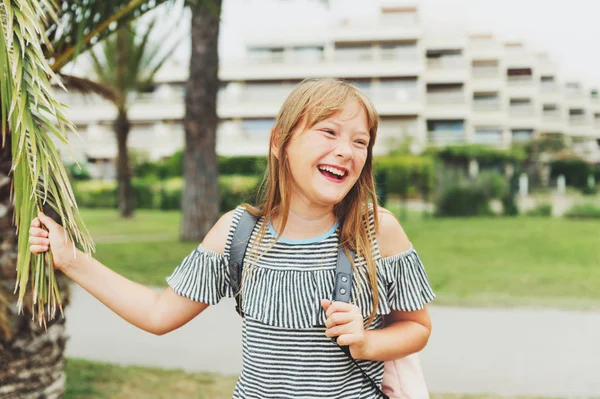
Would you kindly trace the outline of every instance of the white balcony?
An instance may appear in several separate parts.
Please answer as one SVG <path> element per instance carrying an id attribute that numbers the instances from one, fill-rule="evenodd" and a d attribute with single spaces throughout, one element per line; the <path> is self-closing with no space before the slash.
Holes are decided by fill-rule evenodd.
<path id="1" fill-rule="evenodd" d="M 469 66 L 467 60 L 461 57 L 442 57 L 438 58 L 428 58 L 426 63 L 427 67 L 427 72 L 426 77 L 428 82 L 445 83 L 451 83 L 464 82 L 469 79 Z"/>
<path id="2" fill-rule="evenodd" d="M 244 130 L 242 123 L 238 122 L 227 121 L 220 123 L 217 133 L 217 153 L 220 155 L 232 156 L 237 155 L 267 155 L 269 146 L 269 130 L 267 126 L 259 131 L 255 130 Z"/>
<path id="3" fill-rule="evenodd" d="M 502 104 L 499 100 L 497 101 L 485 101 L 473 100 L 473 110 L 479 113 L 493 113 L 502 111 Z"/>
<path id="4" fill-rule="evenodd" d="M 422 35 L 422 29 L 418 22 L 416 15 L 392 20 L 368 21 L 369 20 L 362 21 L 358 20 L 340 24 L 333 29 L 333 38 L 335 42 L 362 42 L 367 41 L 404 40 L 419 39 Z"/>
<path id="5" fill-rule="evenodd" d="M 541 121 L 539 127 L 540 131 L 543 132 L 562 133 L 565 129 L 565 119 L 563 115 L 558 111 L 544 111 L 542 114 Z"/>
<path id="6" fill-rule="evenodd" d="M 514 51 L 506 51 L 504 58 L 505 65 L 510 68 L 530 68 L 538 63 L 537 62 L 536 56 L 532 53 L 527 52 L 523 50 L 516 50 Z"/>
<path id="7" fill-rule="evenodd" d="M 424 106 L 416 87 L 373 87 L 363 91 L 373 102 L 379 114 L 383 116 L 408 115 L 416 115 L 422 113 Z"/>
<path id="8" fill-rule="evenodd" d="M 532 77 L 528 76 L 520 76 L 516 77 L 510 76 L 507 79 L 507 86 L 506 90 L 508 95 L 514 97 L 531 97 L 535 96 L 539 93 L 539 89 L 536 82 Z"/>
<path id="9" fill-rule="evenodd" d="M 139 94 L 131 99 L 128 113 L 129 119 L 133 122 L 164 120 L 175 120 L 182 119 L 184 115 L 184 103 L 182 94 L 174 92 L 170 95 L 165 97 L 153 93 L 149 94 Z M 102 99 L 95 95 L 83 96 L 75 94 L 70 94 L 64 101 L 67 106 L 66 115 L 74 124 L 85 124 L 106 121 L 111 121 L 115 119 L 117 115 L 116 107 L 110 102 Z"/>
<path id="10" fill-rule="evenodd" d="M 438 146 L 455 145 L 462 144 L 466 142 L 466 135 L 465 131 L 443 130 L 432 130 L 427 133 L 428 144 L 434 146 Z"/>
<path id="11" fill-rule="evenodd" d="M 424 70 L 424 60 L 418 56 L 416 50 L 377 49 L 366 48 L 368 49 L 339 49 L 321 56 L 313 55 L 302 61 L 290 52 L 285 55 L 278 53 L 266 58 L 262 57 L 259 61 L 248 58 L 233 60 L 225 60 L 220 64 L 219 76 L 222 81 L 251 80 L 269 80 L 298 79 L 324 77 L 351 77 L 356 78 L 363 77 L 368 78 L 382 76 L 420 76 Z"/>
<path id="12" fill-rule="evenodd" d="M 524 143 L 532 140 L 533 139 L 535 134 L 533 129 L 526 129 L 522 130 L 515 130 L 511 131 L 511 141 L 514 143 Z"/>
<path id="13" fill-rule="evenodd" d="M 482 144 L 496 146 L 501 146 L 505 145 L 502 130 L 482 129 L 475 129 L 474 133 L 470 140 L 471 143 L 478 144 Z"/>
<path id="14" fill-rule="evenodd" d="M 461 119 L 466 118 L 469 112 L 468 107 L 464 93 L 461 91 L 459 92 L 431 92 L 426 94 L 426 108 L 425 106 L 426 117 L 431 118 L 442 119 L 446 118 L 453 119 Z"/>
<path id="15" fill-rule="evenodd" d="M 536 112 L 534 107 L 532 106 L 510 106 L 509 111 L 509 116 L 512 118 L 532 118 L 536 116 Z"/>
<path id="16" fill-rule="evenodd" d="M 504 110 L 500 101 L 479 101 L 475 100 L 472 107 L 473 111 L 471 115 L 473 122 L 482 125 L 495 125 L 500 124 L 506 119 L 506 115 Z"/>
<path id="17" fill-rule="evenodd" d="M 594 97 L 593 96 L 590 100 L 590 109 L 595 112 L 600 112 L 600 98 Z"/>
<path id="18" fill-rule="evenodd" d="M 480 40 L 476 41 L 471 41 L 468 46 L 468 50 L 469 54 L 472 59 L 497 59 L 502 57 L 503 51 L 502 45 L 498 42 L 494 40 Z"/>
<path id="19" fill-rule="evenodd" d="M 574 137 L 594 137 L 595 134 L 593 125 L 591 120 L 584 115 L 570 115 L 567 122 L 566 127 L 567 134 Z"/>

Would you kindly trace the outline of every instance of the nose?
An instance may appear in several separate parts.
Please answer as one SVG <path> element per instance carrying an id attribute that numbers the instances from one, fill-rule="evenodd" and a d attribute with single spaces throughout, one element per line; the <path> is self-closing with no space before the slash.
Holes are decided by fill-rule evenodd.
<path id="1" fill-rule="evenodd" d="M 339 157 L 346 160 L 349 160 L 353 158 L 353 149 L 350 141 L 348 140 L 341 139 L 339 140 L 338 141 L 337 146 L 335 150 L 336 152 L 336 157 Z"/>

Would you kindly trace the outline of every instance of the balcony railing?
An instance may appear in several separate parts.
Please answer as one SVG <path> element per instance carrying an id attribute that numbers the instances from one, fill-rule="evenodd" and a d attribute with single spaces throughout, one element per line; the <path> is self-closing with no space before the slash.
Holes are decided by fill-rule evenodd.
<path id="1" fill-rule="evenodd" d="M 465 142 L 465 131 L 441 130 L 432 130 L 428 132 L 428 140 L 431 144 L 438 145 L 460 144 Z"/>
<path id="2" fill-rule="evenodd" d="M 377 88 L 373 88 L 366 90 L 362 90 L 370 99 L 374 101 L 383 101 L 406 102 L 416 101 L 420 98 L 416 87 L 408 87 L 404 88 L 400 87 L 395 88 L 385 87 L 379 87 Z"/>
<path id="3" fill-rule="evenodd" d="M 527 75 L 523 76 L 509 76 L 507 79 L 507 84 L 510 86 L 530 86 L 534 84 L 534 81 L 532 77 L 533 76 Z"/>
<path id="4" fill-rule="evenodd" d="M 491 78 L 496 78 L 500 77 L 500 69 L 496 67 L 474 67 L 472 70 L 473 77 L 478 79 Z"/>
<path id="5" fill-rule="evenodd" d="M 533 132 L 525 131 L 521 131 L 517 132 L 513 132 L 512 135 L 512 141 L 515 142 L 526 142 L 530 141 L 533 137 Z"/>
<path id="6" fill-rule="evenodd" d="M 491 112 L 500 111 L 502 108 L 502 104 L 498 101 L 479 101 L 475 100 L 473 103 L 473 109 L 476 111 L 487 112 Z"/>
<path id="7" fill-rule="evenodd" d="M 541 83 L 540 86 L 540 91 L 544 93 L 553 93 L 558 91 L 558 85 L 555 83 Z"/>
<path id="8" fill-rule="evenodd" d="M 542 119 L 547 122 L 556 122 L 561 120 L 561 116 L 560 112 L 543 112 Z"/>
<path id="9" fill-rule="evenodd" d="M 569 124 L 573 126 L 579 126 L 586 125 L 588 122 L 587 118 L 582 116 L 570 116 L 569 119 Z"/>
<path id="10" fill-rule="evenodd" d="M 462 57 L 442 57 L 438 58 L 427 58 L 427 68 L 431 70 L 449 70 L 466 69 L 467 65 L 466 59 Z"/>
<path id="11" fill-rule="evenodd" d="M 510 115 L 510 116 L 517 117 L 531 117 L 535 116 L 535 109 L 532 107 L 511 107 L 509 111 Z"/>
<path id="12" fill-rule="evenodd" d="M 249 53 L 246 58 L 247 62 L 251 64 L 276 64 L 285 62 L 285 57 L 283 52 L 266 52 L 264 53 Z"/>
<path id="13" fill-rule="evenodd" d="M 416 49 L 379 49 L 379 56 L 374 58 L 383 61 L 416 61 L 418 58 L 418 54 Z"/>
<path id="14" fill-rule="evenodd" d="M 441 105 L 453 105 L 451 104 L 459 105 L 463 105 L 467 102 L 465 96 L 463 92 L 442 92 L 438 93 L 427 93 L 426 100 L 428 104 Z"/>
<path id="15" fill-rule="evenodd" d="M 481 144 L 500 144 L 503 142 L 502 131 L 481 131 L 475 130 L 472 140 L 474 143 Z"/>

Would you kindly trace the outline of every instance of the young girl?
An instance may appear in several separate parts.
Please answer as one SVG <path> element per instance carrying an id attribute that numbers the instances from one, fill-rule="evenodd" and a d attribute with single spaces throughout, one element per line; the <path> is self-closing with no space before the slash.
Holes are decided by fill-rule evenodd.
<path id="1" fill-rule="evenodd" d="M 259 207 L 245 207 L 259 218 L 251 237 L 244 261 L 242 292 L 243 333 L 243 366 L 233 397 L 242 399 L 293 398 L 375 398 L 377 394 L 358 369 L 330 338 L 337 337 L 338 345 L 348 345 L 352 356 L 373 380 L 380 386 L 383 372 L 383 361 L 397 359 L 422 350 L 430 337 L 431 323 L 425 306 L 434 296 L 421 261 L 395 217 L 388 211 L 377 206 L 372 171 L 372 152 L 378 125 L 378 117 L 373 105 L 357 88 L 343 81 L 327 79 L 303 81 L 286 99 L 271 132 L 265 195 Z M 30 240 L 32 253 L 51 250 L 55 266 L 131 324 L 154 334 L 164 334 L 180 327 L 225 296 L 232 296 L 228 264 L 233 233 L 245 208 L 241 206 L 222 216 L 197 248 L 189 254 L 167 279 L 169 286 L 161 293 L 128 280 L 79 251 L 74 259 L 72 244 L 66 241 L 61 227 L 43 213 L 33 221 Z M 331 302 L 339 244 L 355 252 L 352 303 Z"/>

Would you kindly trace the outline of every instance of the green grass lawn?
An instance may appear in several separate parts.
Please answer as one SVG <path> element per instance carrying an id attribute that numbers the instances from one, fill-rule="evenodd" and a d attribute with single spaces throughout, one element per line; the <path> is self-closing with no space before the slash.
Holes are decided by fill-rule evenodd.
<path id="1" fill-rule="evenodd" d="M 66 366 L 67 380 L 67 385 L 64 399 L 156 399 L 231 399 L 237 378 L 204 373 L 188 373 L 178 370 L 165 370 L 143 367 L 123 367 L 111 364 L 91 362 L 78 359 L 69 359 Z M 508 399 L 510 398 L 484 394 L 477 395 L 431 394 L 432 399 Z"/>
<path id="2" fill-rule="evenodd" d="M 597 221 L 542 218 L 433 218 L 423 219 L 417 214 L 411 212 L 402 224 L 421 256 L 438 297 L 437 303 L 480 305 L 546 305 L 562 307 L 597 307 L 600 302 L 600 225 Z M 198 243 L 180 243 L 177 238 L 181 215 L 177 212 L 151 212 L 137 211 L 134 220 L 120 221 L 115 210 L 83 210 L 83 216 L 94 237 L 99 239 L 96 258 L 128 277 L 145 284 L 165 286 L 164 279 L 183 258 L 195 247 Z M 111 242 L 111 237 L 120 240 L 129 238 L 133 242 Z"/>

